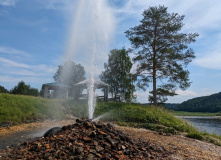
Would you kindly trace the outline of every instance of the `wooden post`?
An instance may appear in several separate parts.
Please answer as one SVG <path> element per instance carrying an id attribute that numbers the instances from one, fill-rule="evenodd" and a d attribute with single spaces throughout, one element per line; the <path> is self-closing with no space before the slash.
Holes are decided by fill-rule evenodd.
<path id="1" fill-rule="evenodd" d="M 108 87 L 104 87 L 104 101 L 107 102 L 108 100 Z"/>
<path id="2" fill-rule="evenodd" d="M 44 89 L 44 98 L 48 98 L 48 86 L 45 86 Z"/>

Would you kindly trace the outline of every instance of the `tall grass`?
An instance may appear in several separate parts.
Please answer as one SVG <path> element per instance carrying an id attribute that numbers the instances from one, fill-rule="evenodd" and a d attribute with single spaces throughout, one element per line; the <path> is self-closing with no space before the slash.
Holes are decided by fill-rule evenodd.
<path id="1" fill-rule="evenodd" d="M 190 126 L 185 122 L 180 119 L 175 118 L 172 114 L 163 108 L 162 107 L 146 106 L 141 105 L 137 104 L 129 104 L 113 102 L 110 102 L 106 103 L 99 103 L 96 108 L 95 112 L 95 116 L 98 116 L 107 112 L 108 114 L 103 119 L 107 120 L 111 120 L 116 122 L 120 124 L 125 124 L 130 126 L 139 127 L 155 130 L 160 131 L 173 133 L 182 132 L 189 132 L 193 130 L 195 131 L 196 129 Z"/>
<path id="2" fill-rule="evenodd" d="M 7 121 L 13 121 L 15 125 L 16 124 L 19 124 L 25 122 L 29 122 L 38 120 L 51 119 L 61 119 L 65 118 L 65 113 L 60 104 L 59 101 L 55 100 L 51 100 L 38 97 L 26 96 L 20 95 L 4 94 L 0 94 L 0 122 Z"/>

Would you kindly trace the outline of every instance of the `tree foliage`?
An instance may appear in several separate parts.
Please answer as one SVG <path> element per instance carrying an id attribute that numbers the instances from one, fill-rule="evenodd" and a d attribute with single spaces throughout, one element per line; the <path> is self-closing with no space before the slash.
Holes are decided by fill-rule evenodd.
<path id="1" fill-rule="evenodd" d="M 80 64 L 75 64 L 75 63 L 71 61 L 67 61 L 63 64 L 65 65 L 59 65 L 57 70 L 54 76 L 54 80 L 57 82 L 62 83 L 64 84 L 72 87 L 72 89 L 70 89 L 69 95 L 71 96 L 78 97 L 82 92 L 83 89 L 84 88 L 75 86 L 75 84 L 81 81 L 85 80 L 85 72 L 84 67 Z"/>
<path id="2" fill-rule="evenodd" d="M 158 102 L 164 102 L 167 100 L 166 96 L 172 96 L 176 95 L 175 91 L 178 87 L 183 90 L 184 90 L 190 86 L 189 75 L 189 71 L 184 69 L 192 60 L 194 58 L 195 58 L 193 49 L 192 49 L 187 46 L 196 40 L 194 39 L 199 35 L 196 33 L 181 33 L 180 31 L 184 25 L 182 22 L 185 16 L 181 16 L 176 13 L 167 13 L 167 7 L 161 6 L 156 7 L 151 7 L 143 12 L 143 18 L 140 25 L 134 27 L 125 32 L 131 43 L 132 47 L 131 51 L 135 52 L 134 62 L 137 63 L 136 75 L 138 76 L 138 87 L 139 87 L 145 90 L 145 87 L 149 86 L 149 82 L 153 84 L 153 90 L 149 92 L 152 94 L 148 99 L 155 104 L 156 106 Z"/>
<path id="3" fill-rule="evenodd" d="M 132 63 L 127 51 L 126 52 L 125 48 L 118 50 L 119 49 L 114 49 L 110 51 L 108 62 L 104 64 L 105 71 L 102 72 L 100 76 L 100 79 L 110 85 L 109 92 L 113 95 L 111 96 L 116 98 L 117 95 L 121 95 L 121 99 L 122 99 L 129 102 L 135 100 L 135 96 L 133 94 L 135 90 L 135 88 L 134 83 L 133 85 L 134 80 L 130 71 L 132 67 Z"/>
<path id="4" fill-rule="evenodd" d="M 0 84 L 0 93 L 9 93 L 9 91 L 2 86 Z"/>
<path id="5" fill-rule="evenodd" d="M 38 89 L 34 88 L 30 88 L 32 87 L 30 85 L 26 85 L 24 81 L 22 81 L 18 82 L 18 86 L 17 84 L 13 89 L 10 90 L 11 95 L 12 94 L 26 95 L 39 96 L 39 92 Z"/>
<path id="6" fill-rule="evenodd" d="M 209 96 L 206 96 L 194 98 L 186 101 L 180 104 L 176 107 L 175 106 L 174 110 L 182 111 L 197 112 L 217 112 L 221 111 L 221 92 L 219 93 L 213 94 Z"/>

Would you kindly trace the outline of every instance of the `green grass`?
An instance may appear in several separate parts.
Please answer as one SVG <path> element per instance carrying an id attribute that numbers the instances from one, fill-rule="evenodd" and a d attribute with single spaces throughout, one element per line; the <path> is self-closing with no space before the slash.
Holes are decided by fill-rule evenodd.
<path id="1" fill-rule="evenodd" d="M 181 112 L 172 112 L 165 109 L 161 107 L 147 106 L 136 104 L 130 104 L 115 102 L 99 102 L 96 107 L 94 115 L 97 117 L 103 115 L 102 120 L 111 121 L 121 125 L 154 130 L 159 132 L 163 132 L 175 134 L 186 134 L 186 136 L 192 138 L 202 140 L 213 143 L 217 145 L 221 145 L 221 137 L 214 134 L 210 134 L 199 131 L 182 120 L 174 117 L 174 115 Z M 7 121 L 12 121 L 16 124 L 18 124 L 40 120 L 51 119 L 56 119 L 61 120 L 66 118 L 66 114 L 71 114 L 77 117 L 82 118 L 87 118 L 88 114 L 87 105 L 87 100 L 82 100 L 76 101 L 72 99 L 62 100 L 54 100 L 41 98 L 37 97 L 17 95 L 5 94 L 0 94 L 0 122 Z"/>
<path id="2" fill-rule="evenodd" d="M 221 116 L 221 112 L 210 113 L 208 112 L 192 112 L 178 111 L 173 111 L 171 110 L 172 113 L 176 116 L 200 116 L 204 117 L 213 116 Z"/>
<path id="3" fill-rule="evenodd" d="M 60 100 L 61 105 L 65 107 L 67 109 L 68 113 L 68 114 L 72 114 L 74 116 L 81 118 L 87 118 L 88 114 L 88 112 L 87 108 L 88 104 L 87 100 L 75 100 L 72 98 L 71 98 L 64 100 Z"/>
<path id="4" fill-rule="evenodd" d="M 205 141 L 213 143 L 217 145 L 221 146 L 221 136 L 217 136 L 216 134 L 209 134 L 205 132 L 200 132 L 195 128 L 188 124 L 184 121 L 180 119 L 174 117 L 174 113 L 172 113 L 169 111 L 161 107 L 147 106 L 145 106 L 137 104 L 129 104 L 113 102 L 110 102 L 106 103 L 99 103 L 96 108 L 95 112 L 95 116 L 98 116 L 107 113 L 103 120 L 113 121 L 121 125 L 130 126 L 132 127 L 143 128 L 154 130 L 159 132 L 163 132 L 175 134 L 184 134 L 188 137 L 191 138 Z"/>
<path id="5" fill-rule="evenodd" d="M 150 129 L 158 131 L 167 132 L 176 134 L 180 132 L 189 132 L 193 130 L 195 131 L 195 128 L 194 128 L 190 126 L 185 122 L 180 119 L 176 118 L 169 112 L 163 108 L 161 107 L 145 106 L 137 104 L 129 104 L 113 102 L 110 102 L 106 103 L 99 103 L 96 108 L 95 112 L 95 116 L 97 116 L 101 115 L 105 113 L 109 113 L 102 119 L 110 121 L 113 121 L 119 124 L 124 125 L 135 127 Z"/>
<path id="6" fill-rule="evenodd" d="M 50 100 L 38 97 L 26 96 L 20 95 L 4 94 L 0 94 L 0 122 L 7 121 L 12 121 L 15 123 L 13 124 L 18 124 L 26 122 L 30 122 L 38 120 L 53 119 L 61 119 L 65 118 L 65 113 L 60 104 L 59 101 L 55 100 Z"/>

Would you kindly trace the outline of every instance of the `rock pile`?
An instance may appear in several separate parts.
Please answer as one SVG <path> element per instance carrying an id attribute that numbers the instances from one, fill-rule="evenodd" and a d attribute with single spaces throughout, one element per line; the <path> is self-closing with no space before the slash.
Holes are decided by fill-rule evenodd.
<path id="1" fill-rule="evenodd" d="M 132 142 L 132 140 L 122 132 L 115 129 L 113 125 L 109 123 L 105 124 L 100 122 L 92 122 L 88 120 L 81 120 L 77 119 L 75 124 L 62 127 L 62 129 L 53 134 L 49 134 L 45 137 L 39 138 L 33 141 L 28 141 L 24 143 L 18 147 L 11 150 L 3 159 L 55 159 L 81 159 L 86 160 L 101 159 L 105 160 L 110 159 L 167 159 L 168 154 L 163 147 L 159 146 L 152 146 L 149 144 L 140 142 L 139 144 Z"/>

